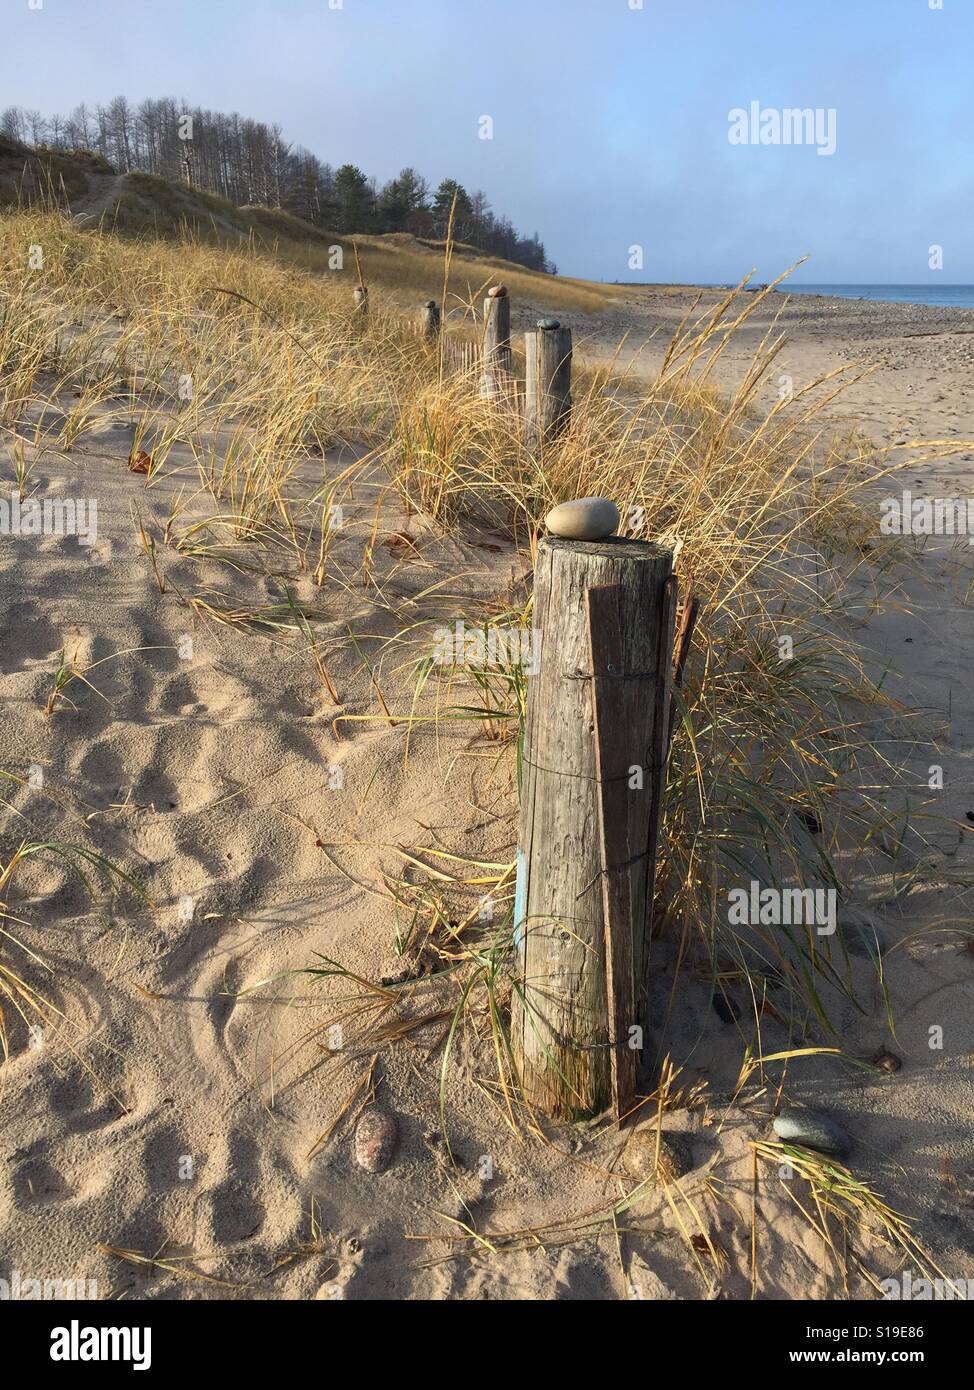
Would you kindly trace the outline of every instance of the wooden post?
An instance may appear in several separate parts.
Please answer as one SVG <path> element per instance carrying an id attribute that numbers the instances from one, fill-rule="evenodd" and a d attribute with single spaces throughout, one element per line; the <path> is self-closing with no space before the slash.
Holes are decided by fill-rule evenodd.
<path id="1" fill-rule="evenodd" d="M 548 537 L 539 542 L 533 608 L 540 639 L 540 660 L 530 681 L 523 753 L 521 817 L 514 919 L 520 973 L 512 1024 L 513 1044 L 526 1097 L 539 1109 L 555 1118 L 582 1118 L 611 1106 L 619 1116 L 631 1103 L 641 1042 L 647 989 L 648 946 L 668 730 L 675 592 L 671 552 L 650 542 L 622 539 L 579 541 Z"/>
<path id="2" fill-rule="evenodd" d="M 481 397 L 490 399 L 511 394 L 509 382 L 512 362 L 510 336 L 510 301 L 506 287 L 502 285 L 491 287 L 484 301 L 483 368 L 481 383 Z"/>
<path id="3" fill-rule="evenodd" d="M 356 313 L 364 315 L 368 314 L 369 304 L 368 296 L 369 294 L 368 288 L 361 284 L 356 286 L 353 292 L 353 296 Z"/>
<path id="4" fill-rule="evenodd" d="M 425 340 L 433 345 L 438 341 L 441 325 L 441 314 L 439 306 L 435 300 L 427 300 L 420 310 L 420 322 L 422 334 Z"/>
<path id="5" fill-rule="evenodd" d="M 536 331 L 525 334 L 526 357 L 525 410 L 524 422 L 525 440 L 529 448 L 539 449 L 558 432 L 569 419 L 571 407 L 572 337 L 570 329 L 562 327 L 557 319 L 540 319 Z"/>

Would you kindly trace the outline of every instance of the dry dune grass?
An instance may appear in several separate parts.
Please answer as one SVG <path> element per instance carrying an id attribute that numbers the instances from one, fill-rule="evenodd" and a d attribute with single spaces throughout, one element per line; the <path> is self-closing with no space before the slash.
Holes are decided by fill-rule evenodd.
<path id="1" fill-rule="evenodd" d="M 449 280 L 449 293 L 463 304 L 475 299 L 491 284 L 503 282 L 513 296 L 532 305 L 584 312 L 597 311 L 611 301 L 615 292 L 611 285 L 601 286 L 563 276 L 552 277 L 529 271 L 511 262 L 460 246 L 453 248 Z M 355 238 L 368 252 L 369 280 L 395 294 L 399 303 L 405 305 L 412 298 L 423 299 L 430 282 L 431 258 L 442 261 L 446 243 L 393 235 Z M 434 282 L 439 289 L 443 278 L 434 270 Z"/>
<path id="2" fill-rule="evenodd" d="M 774 359 L 777 343 L 765 341 L 737 397 L 725 402 L 707 387 L 708 368 L 763 295 L 732 296 L 680 333 L 649 391 L 607 369 L 580 375 L 571 429 L 538 457 L 521 444 L 518 414 L 480 399 L 475 374 L 447 374 L 437 352 L 420 345 L 412 322 L 380 309 L 364 323 L 352 316 L 344 288 L 325 278 L 300 275 L 253 250 L 235 253 L 195 243 L 142 243 L 74 230 L 58 216 L 27 213 L 4 220 L 4 313 L 0 329 L 0 413 L 24 458 L 54 449 L 69 452 L 110 411 L 132 422 L 132 454 L 152 459 L 147 485 L 157 485 L 176 446 L 192 449 L 209 512 L 183 525 L 177 497 L 159 545 L 213 553 L 229 541 L 277 547 L 289 572 L 328 583 L 328 547 L 343 501 L 364 471 L 380 465 L 387 487 L 435 526 L 505 528 L 530 553 L 542 514 L 555 500 L 573 495 L 604 494 L 617 500 L 629 531 L 673 545 L 683 585 L 702 607 L 673 750 L 665 875 L 670 915 L 701 930 L 717 952 L 714 899 L 737 855 L 772 877 L 796 873 L 804 886 L 837 881 L 821 846 L 838 843 L 846 782 L 860 786 L 869 739 L 856 739 L 866 709 L 889 711 L 830 620 L 853 573 L 881 585 L 882 555 L 836 554 L 837 539 L 858 537 L 856 501 L 864 482 L 887 471 L 888 461 L 820 439 L 815 414 L 841 380 L 818 384 L 757 419 L 752 410 L 755 391 Z M 810 943 L 794 943 L 803 961 L 767 960 L 767 970 L 805 996 L 817 971 L 835 969 Z M 349 444 L 367 451 L 361 460 L 305 491 L 294 487 L 305 460 Z M 378 663 L 404 670 L 430 650 L 419 615 L 392 638 Z M 507 672 L 506 702 L 487 694 L 485 719 L 517 725 L 522 700 L 515 673 Z M 314 642 L 307 620 L 287 606 L 255 617 L 295 625 Z M 505 621 L 530 626 L 527 590 Z M 43 270 L 25 270 L 28 246 L 43 248 Z M 796 816 L 822 820 L 824 836 L 805 834 Z M 156 541 L 142 530 L 139 543 L 155 567 Z M 788 639 L 795 659 L 780 660 L 778 639 Z M 451 687 L 470 678 L 458 669 L 447 676 Z M 425 715 L 397 711 L 405 726 Z M 881 814 L 859 801 L 855 815 Z M 369 545 L 361 563 L 368 583 Z"/>
<path id="3" fill-rule="evenodd" d="M 720 398 L 707 379 L 733 332 L 766 296 L 733 294 L 679 330 L 657 379 L 648 384 L 610 369 L 578 372 L 572 425 L 538 457 L 522 445 L 517 411 L 481 399 L 476 372 L 456 373 L 377 292 L 368 318 L 352 314 L 346 278 L 315 274 L 257 248 L 127 239 L 74 227 L 59 214 L 30 209 L 0 221 L 0 421 L 19 461 L 16 484 L 27 487 L 32 469 L 85 447 L 110 420 L 124 423 L 145 476 L 130 483 L 168 497 L 166 524 L 156 529 L 134 514 L 132 531 L 161 595 L 241 637 L 256 630 L 295 644 L 334 710 L 336 742 L 362 726 L 398 729 L 405 759 L 420 734 L 462 722 L 483 758 L 514 772 L 527 682 L 518 661 L 480 669 L 432 660 L 433 633 L 448 617 L 478 628 L 531 629 L 529 562 L 545 509 L 562 498 L 599 493 L 618 502 L 628 531 L 673 546 L 684 595 L 696 598 L 700 613 L 679 703 L 667 788 L 659 934 L 717 990 L 742 982 L 753 1004 L 755 1056 L 769 999 L 794 1045 L 830 1028 L 828 991 L 853 992 L 843 941 L 728 927 L 721 897 L 740 878 L 842 888 L 838 858 L 851 845 L 881 834 L 887 812 L 861 788 L 875 781 L 874 721 L 900 715 L 907 751 L 910 721 L 880 689 L 841 630 L 845 609 L 881 603 L 894 555 L 870 539 L 861 490 L 895 465 L 858 439 L 830 439 L 816 419 L 844 378 L 839 372 L 760 413 L 755 399 L 780 346 L 768 336 L 734 398 Z M 506 1124 L 542 1132 L 520 1102 L 505 1024 L 511 996 L 511 860 L 429 845 L 400 847 L 404 873 L 384 886 L 407 965 L 405 987 L 350 977 L 342 961 L 308 962 L 310 978 L 354 987 L 340 1017 L 361 1046 L 380 1053 L 427 1027 L 439 1032 L 442 1122 L 448 1127 L 445 1079 L 461 1037 L 482 1038 L 496 1074 L 483 1085 Z M 379 544 L 408 555 L 424 533 L 503 550 L 516 575 L 485 596 L 466 592 L 462 575 L 432 571 L 405 593 L 374 561 Z M 368 283 L 424 298 L 440 293 L 444 270 L 426 251 L 362 247 Z M 458 335 L 476 339 L 475 305 L 492 265 L 447 262 Z M 374 618 L 338 641 L 322 632 L 319 596 L 352 593 L 371 604 Z M 167 556 L 224 567 L 225 587 L 167 588 Z M 343 651 L 366 673 L 372 703 L 347 714 L 332 670 Z M 0 986 L 13 1008 L 27 1011 L 31 960 L 17 974 L 8 956 L 25 945 L 5 935 Z M 374 518 L 351 553 L 341 546 L 343 510 L 366 496 Z M 257 569 L 277 580 L 277 597 L 260 605 L 234 593 L 237 576 Z M 300 1070 L 334 1015 L 317 1021 L 275 1065 Z M 557 302 L 586 308 L 601 292 L 558 283 Z M 437 987 L 420 1003 L 412 985 L 432 972 Z M 406 528 L 388 536 L 389 510 L 405 509 Z M 5 883 L 23 850 L 4 843 Z M 897 777 L 896 752 L 885 752 L 882 781 Z M 512 295 L 529 287 L 503 267 Z M 66 668 L 71 679 L 87 679 L 85 664 Z"/>

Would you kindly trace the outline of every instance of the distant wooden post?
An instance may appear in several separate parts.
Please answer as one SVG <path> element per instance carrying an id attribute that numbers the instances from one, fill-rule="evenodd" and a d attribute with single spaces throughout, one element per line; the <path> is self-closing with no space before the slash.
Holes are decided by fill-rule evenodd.
<path id="1" fill-rule="evenodd" d="M 356 286 L 353 292 L 353 296 L 356 313 L 366 315 L 369 309 L 369 292 L 366 286 L 361 284 Z"/>
<path id="2" fill-rule="evenodd" d="M 510 378 L 512 361 L 510 337 L 510 301 L 506 287 L 502 285 L 491 287 L 484 301 L 483 368 L 481 383 L 481 397 L 488 398 L 510 395 Z"/>
<path id="3" fill-rule="evenodd" d="M 511 1032 L 526 1097 L 543 1112 L 559 1119 L 591 1116 L 611 1105 L 618 1116 L 630 1108 L 638 1070 L 648 979 L 648 946 L 668 731 L 675 592 L 671 553 L 653 543 L 617 538 L 581 541 L 547 537 L 539 544 L 533 588 L 540 660 L 530 679 L 523 753 L 523 778 L 514 923 L 521 972 Z"/>
<path id="4" fill-rule="evenodd" d="M 441 311 L 435 300 L 427 300 L 420 310 L 420 324 L 423 337 L 428 343 L 435 344 L 439 336 L 441 325 Z"/>
<path id="5" fill-rule="evenodd" d="M 572 330 L 562 327 L 557 319 L 548 318 L 538 321 L 537 331 L 525 334 L 526 364 L 524 432 L 528 448 L 539 449 L 565 425 L 571 413 Z"/>

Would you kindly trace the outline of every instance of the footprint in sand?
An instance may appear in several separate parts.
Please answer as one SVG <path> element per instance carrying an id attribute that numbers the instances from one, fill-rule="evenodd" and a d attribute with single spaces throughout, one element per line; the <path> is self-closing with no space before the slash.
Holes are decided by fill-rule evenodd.
<path id="1" fill-rule="evenodd" d="M 122 1113 L 117 1103 L 111 1100 L 96 1100 L 95 1090 L 89 1078 L 80 1072 L 60 1074 L 51 1080 L 47 1088 L 48 1101 L 53 1112 L 60 1117 L 66 1131 L 74 1133 L 88 1133 L 109 1126 L 120 1118 Z"/>
<path id="2" fill-rule="evenodd" d="M 266 1211 L 259 1197 L 261 1174 L 260 1152 L 254 1139 L 248 1134 L 238 1131 L 231 1133 L 228 1146 L 227 1175 L 210 1195 L 209 1203 L 213 1237 L 219 1244 L 232 1244 L 251 1238 L 259 1232 L 264 1225 Z"/>
<path id="3" fill-rule="evenodd" d="M 49 1161 L 46 1156 L 47 1140 L 42 1140 L 31 1147 L 14 1170 L 12 1180 L 14 1199 L 18 1206 L 46 1205 L 63 1201 L 72 1195 L 72 1190 L 65 1178 Z"/>
<path id="4" fill-rule="evenodd" d="M 62 638 L 57 628 L 44 617 L 39 605 L 31 601 L 13 603 L 7 610 L 0 628 L 0 671 L 7 672 L 28 668 L 55 658 L 62 645 Z"/>
<path id="5" fill-rule="evenodd" d="M 169 1125 L 152 1135 L 145 1144 L 144 1163 L 147 1186 L 154 1192 L 165 1193 L 188 1186 L 197 1180 L 205 1159 L 200 1155 L 192 1152 L 189 1143 L 177 1126 Z"/>

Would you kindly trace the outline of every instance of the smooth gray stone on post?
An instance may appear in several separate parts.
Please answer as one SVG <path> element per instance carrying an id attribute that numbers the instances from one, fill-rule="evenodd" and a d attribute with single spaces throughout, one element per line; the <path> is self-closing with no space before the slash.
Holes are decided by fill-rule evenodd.
<path id="1" fill-rule="evenodd" d="M 545 518 L 545 526 L 551 534 L 565 538 L 581 540 L 601 540 L 612 536 L 619 526 L 620 514 L 614 503 L 605 498 L 584 498 L 558 504 L 548 512 Z"/>

